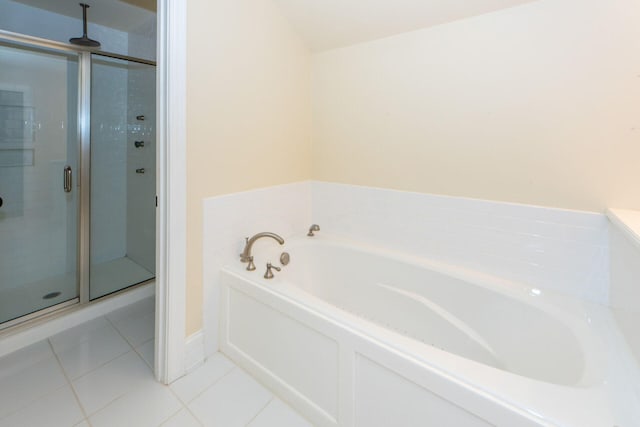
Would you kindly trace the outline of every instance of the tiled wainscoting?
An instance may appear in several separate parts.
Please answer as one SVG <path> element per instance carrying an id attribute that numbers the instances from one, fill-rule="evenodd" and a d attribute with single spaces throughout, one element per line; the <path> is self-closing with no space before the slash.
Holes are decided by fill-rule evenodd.
<path id="1" fill-rule="evenodd" d="M 324 182 L 310 181 L 272 187 L 206 199 L 203 204 L 204 216 L 203 272 L 205 317 L 204 322 L 205 353 L 210 354 L 218 350 L 219 274 L 221 266 L 237 262 L 246 237 L 262 231 L 276 232 L 285 238 L 305 233 L 311 223 L 320 224 L 322 233 L 352 238 L 365 243 L 424 257 L 546 290 L 550 290 L 607 305 L 609 297 L 608 221 L 604 214 L 409 192 Z M 256 266 L 263 269 L 265 260 L 256 257 Z M 260 245 L 274 242 L 259 242 L 254 252 L 260 254 Z"/>
<path id="2" fill-rule="evenodd" d="M 322 182 L 312 182 L 312 218 L 328 233 L 354 238 L 360 241 L 444 262 L 533 286 L 558 292 L 600 303 L 608 302 L 608 221 L 604 214 L 548 208 L 535 206 L 398 191 Z"/>

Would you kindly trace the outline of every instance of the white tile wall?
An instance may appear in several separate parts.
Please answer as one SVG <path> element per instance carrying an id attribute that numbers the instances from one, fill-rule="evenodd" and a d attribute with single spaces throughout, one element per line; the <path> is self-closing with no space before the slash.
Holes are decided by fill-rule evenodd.
<path id="1" fill-rule="evenodd" d="M 128 35 L 128 40 L 129 48 L 128 52 L 129 56 L 137 57 L 152 60 L 156 60 L 156 45 L 157 23 L 154 15 L 147 20 L 139 23 L 137 27 L 131 29 Z"/>
<path id="2" fill-rule="evenodd" d="M 313 222 L 320 224 L 324 232 L 351 237 L 370 244 L 379 245 L 465 267 L 546 289 L 557 291 L 600 303 L 608 303 L 608 233 L 606 216 L 599 214 L 489 201 L 389 190 L 324 182 L 312 182 Z"/>
<path id="3" fill-rule="evenodd" d="M 119 66 L 117 62 L 110 60 L 101 60 L 92 64 L 91 142 L 91 264 L 98 264 L 125 256 L 126 250 L 127 169 L 127 110 L 128 90 L 127 86 L 128 70 Z"/>
<path id="4" fill-rule="evenodd" d="M 67 230 L 67 215 L 73 211 L 75 204 L 63 191 L 60 178 L 64 167 L 68 163 L 67 126 L 72 126 L 68 116 L 73 110 L 68 99 L 69 92 L 75 93 L 75 89 L 67 87 L 69 69 L 66 59 L 4 49 L 1 56 L 2 79 L 0 89 L 21 92 L 25 107 L 31 107 L 33 115 L 28 127 L 33 127 L 33 132 L 27 132 L 24 139 L 16 147 L 28 147 L 34 150 L 35 161 L 33 166 L 0 168 L 0 194 L 4 195 L 8 186 L 17 185 L 5 198 L 4 208 L 0 212 L 0 290 L 29 284 L 52 276 L 63 275 L 68 265 L 67 242 L 75 244 Z M 65 288 L 75 287 L 75 283 L 69 283 Z M 16 192 L 22 193 L 22 197 L 15 197 Z"/>
<path id="5" fill-rule="evenodd" d="M 204 307 L 205 351 L 207 355 L 213 354 L 218 349 L 218 332 L 217 328 L 219 291 L 218 274 L 222 266 L 231 263 L 239 263 L 239 255 L 244 245 L 244 238 L 265 231 L 276 232 L 284 238 L 304 232 L 310 226 L 311 210 L 311 188 L 309 182 L 302 182 L 205 199 L 203 205 L 203 261 Z M 257 256 L 255 262 L 259 269 L 263 268 L 266 262 L 274 260 L 261 259 Z"/>
<path id="6" fill-rule="evenodd" d="M 127 122 L 128 126 L 125 144 L 126 151 L 126 252 L 128 257 L 151 272 L 155 272 L 155 222 L 156 208 L 155 204 L 156 188 L 156 147 L 155 92 L 155 67 L 139 64 L 129 64 L 127 75 L 128 94 L 127 99 Z M 134 141 L 144 141 L 145 145 L 141 148 L 135 148 Z M 145 115 L 145 121 L 139 121 L 135 118 L 139 115 Z M 145 174 L 136 173 L 137 168 L 145 168 Z"/>

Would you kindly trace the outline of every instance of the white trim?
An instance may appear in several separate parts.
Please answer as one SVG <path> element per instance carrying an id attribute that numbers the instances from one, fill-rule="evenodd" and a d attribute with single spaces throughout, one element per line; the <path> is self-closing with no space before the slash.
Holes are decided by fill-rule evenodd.
<path id="1" fill-rule="evenodd" d="M 155 291 L 155 283 L 151 282 L 86 305 L 76 305 L 61 312 L 53 313 L 38 320 L 21 326 L 16 326 L 0 334 L 0 357 L 40 341 L 65 330 L 101 316 L 154 295 Z"/>
<path id="2" fill-rule="evenodd" d="M 186 2 L 182 0 L 158 0 L 158 46 L 157 91 L 158 140 L 157 161 L 158 167 L 157 254 L 156 258 L 157 272 L 156 325 L 155 371 L 157 379 L 166 385 L 185 374 L 186 259 Z"/>
<path id="3" fill-rule="evenodd" d="M 185 344 L 185 373 L 191 372 L 204 363 L 205 359 L 204 336 L 203 330 L 201 330 L 187 337 Z"/>

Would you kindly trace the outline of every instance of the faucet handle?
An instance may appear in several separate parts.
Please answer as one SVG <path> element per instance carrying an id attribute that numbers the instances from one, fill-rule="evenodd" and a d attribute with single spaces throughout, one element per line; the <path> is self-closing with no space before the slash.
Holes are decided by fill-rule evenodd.
<path id="1" fill-rule="evenodd" d="M 274 269 L 279 272 L 281 269 L 280 267 L 274 266 L 270 263 L 267 263 L 266 266 L 266 271 L 264 275 L 264 278 L 267 279 L 272 279 L 274 276 L 272 269 Z"/>

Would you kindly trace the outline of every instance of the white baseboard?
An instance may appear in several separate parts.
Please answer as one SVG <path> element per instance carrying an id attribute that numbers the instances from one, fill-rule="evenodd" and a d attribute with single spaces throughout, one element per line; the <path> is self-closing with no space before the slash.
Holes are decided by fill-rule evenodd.
<path id="1" fill-rule="evenodd" d="M 205 362 L 204 334 L 202 330 L 201 330 L 187 337 L 185 344 L 185 373 L 191 372 Z"/>
<path id="2" fill-rule="evenodd" d="M 24 325 L 15 327 L 0 333 L 0 357 L 45 339 L 65 330 L 106 314 L 120 308 L 155 295 L 155 281 L 104 299 L 85 306 L 75 306 L 60 313 L 55 313 Z"/>

